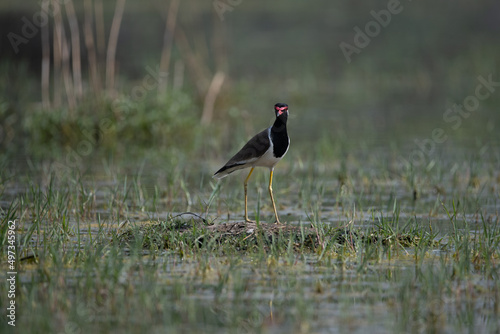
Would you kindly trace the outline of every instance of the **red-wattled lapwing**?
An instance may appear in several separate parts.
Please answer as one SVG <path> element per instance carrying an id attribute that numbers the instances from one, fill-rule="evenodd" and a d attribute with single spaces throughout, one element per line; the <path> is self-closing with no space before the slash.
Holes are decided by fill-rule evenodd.
<path id="1" fill-rule="evenodd" d="M 277 212 L 272 189 L 272 183 L 274 166 L 278 163 L 288 150 L 289 146 L 289 139 L 286 126 L 288 115 L 288 104 L 278 103 L 274 106 L 276 117 L 274 124 L 256 135 L 247 142 L 240 151 L 233 156 L 225 165 L 214 174 L 214 177 L 221 179 L 236 170 L 252 167 L 244 182 L 245 204 L 245 222 L 251 222 L 248 217 L 247 204 L 247 183 L 255 167 L 268 167 L 270 170 L 269 191 L 277 223 L 280 223 Z"/>

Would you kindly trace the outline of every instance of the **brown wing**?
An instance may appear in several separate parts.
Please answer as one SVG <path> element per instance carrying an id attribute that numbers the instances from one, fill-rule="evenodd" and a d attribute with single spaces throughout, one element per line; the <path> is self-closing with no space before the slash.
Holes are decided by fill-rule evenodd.
<path id="1" fill-rule="evenodd" d="M 230 173 L 238 169 L 244 168 L 249 166 L 255 161 L 263 155 L 268 150 L 270 146 L 269 135 L 269 127 L 254 136 L 243 146 L 241 150 L 236 153 L 221 169 L 217 171 L 214 175 L 220 178 L 225 176 Z"/>

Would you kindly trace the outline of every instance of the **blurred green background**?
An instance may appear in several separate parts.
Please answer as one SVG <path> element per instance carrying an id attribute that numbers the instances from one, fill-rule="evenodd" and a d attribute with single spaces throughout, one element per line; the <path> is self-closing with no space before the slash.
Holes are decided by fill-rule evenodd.
<path id="1" fill-rule="evenodd" d="M 255 132 L 269 125 L 273 118 L 272 107 L 276 102 L 288 102 L 291 114 L 289 124 L 294 155 L 303 160 L 325 158 L 325 147 L 351 151 L 395 147 L 406 160 L 418 147 L 415 142 L 432 138 L 432 130 L 441 127 L 448 139 L 435 147 L 440 150 L 490 144 L 497 148 L 499 123 L 500 85 L 465 118 L 454 111 L 447 122 L 444 117 L 447 110 L 475 93 L 479 76 L 500 83 L 500 2 L 491 0 L 469 1 L 315 1 L 283 0 L 149 1 L 125 0 L 122 15 L 116 14 L 120 1 L 87 0 L 74 3 L 75 15 L 73 20 L 66 1 L 47 1 L 49 11 L 43 11 L 43 1 L 3 2 L 0 6 L 0 106 L 0 147 L 17 166 L 66 157 L 66 165 L 84 164 L 110 154 L 121 160 L 133 160 L 150 154 L 190 161 L 202 157 L 193 163 L 209 173 Z M 45 96 L 42 89 L 43 27 L 37 27 L 32 37 L 24 36 L 26 22 L 42 17 L 48 13 L 46 46 L 50 53 L 49 83 Z M 349 63 L 340 46 L 344 42 L 356 48 L 356 27 L 365 32 L 368 23 L 370 42 L 351 54 Z M 57 69 L 54 43 L 59 21 L 66 40 L 67 60 Z M 77 34 L 80 46 L 82 91 L 75 95 L 74 46 L 73 39 Z M 98 77 L 92 82 L 87 39 L 93 37 Z M 109 60 L 113 17 L 122 19 L 117 31 L 116 54 Z M 385 26 L 375 23 L 374 13 L 388 12 L 388 7 L 397 9 Z M 112 88 L 106 83 L 110 63 L 114 71 Z M 79 158 L 74 164 L 67 161 L 71 151 L 77 151 Z M 55 2 L 60 3 L 60 19 L 53 15 Z M 161 90 L 153 73 L 165 77 Z M 76 35 L 72 29 L 72 21 L 79 29 Z M 89 21 L 91 35 L 84 25 Z M 64 78 L 64 65 L 69 74 Z"/>

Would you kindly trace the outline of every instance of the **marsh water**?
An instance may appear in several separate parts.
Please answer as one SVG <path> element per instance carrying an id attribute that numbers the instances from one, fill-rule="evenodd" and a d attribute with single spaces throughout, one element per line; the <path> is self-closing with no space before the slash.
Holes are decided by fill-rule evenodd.
<path id="1" fill-rule="evenodd" d="M 312 156 L 291 153 L 275 170 L 274 190 L 281 218 L 286 224 L 341 227 L 360 230 L 375 230 L 384 224 L 401 234 L 415 229 L 432 233 L 437 244 L 426 248 L 398 247 L 369 254 L 369 249 L 344 254 L 337 252 L 316 253 L 288 252 L 278 257 L 267 251 L 229 256 L 198 251 L 188 254 L 179 249 L 140 250 L 117 246 L 112 242 L 120 229 L 178 217 L 187 221 L 203 217 L 209 225 L 242 221 L 244 171 L 218 183 L 211 178 L 211 171 L 218 162 L 212 160 L 205 164 L 193 161 L 191 169 L 164 170 L 162 158 L 143 157 L 141 163 L 123 162 L 119 168 L 116 162 L 102 158 L 79 169 L 78 174 L 59 177 L 41 166 L 37 175 L 13 176 L 4 189 L 1 205 L 5 213 L 16 202 L 20 237 L 23 242 L 19 249 L 19 289 L 25 294 L 35 293 L 42 285 L 52 290 L 50 281 L 59 280 L 66 290 L 59 302 L 48 297 L 27 308 L 35 311 L 48 302 L 56 311 L 63 302 L 65 320 L 53 318 L 41 311 L 44 320 L 21 313 L 23 321 L 42 323 L 61 332 L 82 332 L 92 328 L 158 332 L 180 332 L 351 333 L 380 333 L 410 331 L 466 332 L 470 330 L 486 332 L 500 328 L 498 313 L 499 291 L 496 252 L 486 270 L 479 264 L 462 276 L 454 257 L 462 256 L 455 247 L 446 247 L 447 240 L 461 233 L 472 236 L 471 243 L 481 243 L 482 235 L 498 229 L 500 176 L 498 172 L 499 150 L 491 146 L 481 149 L 440 151 L 437 158 L 418 166 L 406 164 L 397 150 L 372 147 L 366 149 L 320 152 Z M 249 185 L 249 216 L 271 225 L 273 216 L 267 191 L 268 171 L 264 169 L 253 176 Z M 71 254 L 79 254 L 72 263 L 56 264 Z M 83 259 L 94 256 L 102 258 L 89 267 Z M 57 245 L 64 255 L 57 255 L 51 245 Z M 74 299 L 78 306 L 64 304 L 66 299 Z M 319 153 L 337 156 L 333 161 Z M 498 234 L 492 243 L 498 247 Z"/>

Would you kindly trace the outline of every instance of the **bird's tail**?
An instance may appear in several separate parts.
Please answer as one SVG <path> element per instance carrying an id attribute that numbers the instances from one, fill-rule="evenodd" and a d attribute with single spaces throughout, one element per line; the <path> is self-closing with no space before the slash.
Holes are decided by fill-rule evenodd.
<path id="1" fill-rule="evenodd" d="M 244 164 L 236 164 L 234 165 L 225 165 L 214 174 L 213 177 L 217 179 L 221 179 L 225 177 L 231 173 L 237 170 L 249 167 Z"/>

